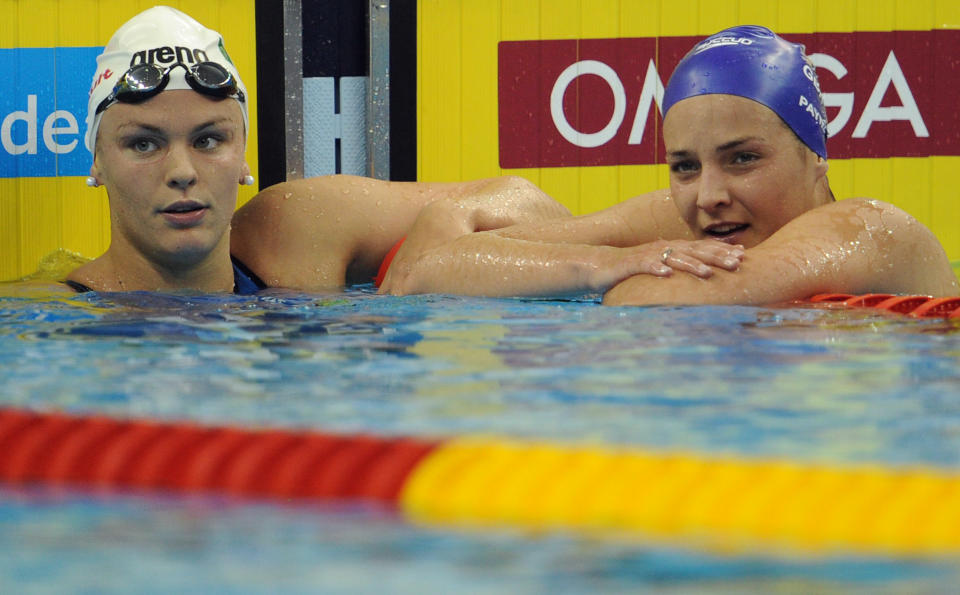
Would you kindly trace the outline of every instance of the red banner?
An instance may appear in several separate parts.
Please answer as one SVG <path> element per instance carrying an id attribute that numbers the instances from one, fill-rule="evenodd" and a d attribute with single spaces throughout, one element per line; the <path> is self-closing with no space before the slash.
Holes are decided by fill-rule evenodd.
<path id="1" fill-rule="evenodd" d="M 501 168 L 584 166 L 664 163 L 659 108 L 664 87 L 676 64 L 701 37 L 668 37 L 500 42 L 499 47 L 499 151 Z M 783 36 L 788 40 L 805 44 L 817 71 L 829 120 L 827 148 L 830 158 L 960 155 L 960 59 L 960 30 L 794 34 Z"/>

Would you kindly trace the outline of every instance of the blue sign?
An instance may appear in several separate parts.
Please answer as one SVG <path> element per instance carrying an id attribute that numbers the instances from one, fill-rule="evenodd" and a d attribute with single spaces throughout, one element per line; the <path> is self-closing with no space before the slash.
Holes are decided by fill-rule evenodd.
<path id="1" fill-rule="evenodd" d="M 93 159 L 83 143 L 88 92 L 96 65 L 96 58 L 102 51 L 102 47 L 58 47 L 54 48 L 30 48 L 0 49 L 0 178 L 23 177 L 87 176 Z"/>

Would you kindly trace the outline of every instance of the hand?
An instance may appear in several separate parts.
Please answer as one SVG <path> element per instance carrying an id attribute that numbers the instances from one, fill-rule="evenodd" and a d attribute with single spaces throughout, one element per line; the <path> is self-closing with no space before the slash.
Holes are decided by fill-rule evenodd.
<path id="1" fill-rule="evenodd" d="M 657 259 L 650 273 L 656 276 L 670 276 L 674 270 L 686 272 L 701 278 L 710 278 L 714 273 L 714 267 L 734 271 L 738 269 L 744 255 L 744 248 L 740 245 L 732 245 L 711 239 L 689 241 L 681 240 L 654 242 L 643 247 L 653 249 Z"/>
<path id="2" fill-rule="evenodd" d="M 616 261 L 611 265 L 598 267 L 592 286 L 597 290 L 604 291 L 623 280 L 634 275 L 645 274 L 661 277 L 670 277 L 675 270 L 685 272 L 702 279 L 707 279 L 714 275 L 716 269 L 735 271 L 739 268 L 745 253 L 743 246 L 727 244 L 713 239 L 698 240 L 660 240 L 632 247 L 616 249 Z"/>

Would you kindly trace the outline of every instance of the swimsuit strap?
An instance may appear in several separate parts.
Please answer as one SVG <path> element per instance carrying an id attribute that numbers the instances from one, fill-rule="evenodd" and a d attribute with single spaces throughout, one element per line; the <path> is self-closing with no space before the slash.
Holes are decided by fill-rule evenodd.
<path id="1" fill-rule="evenodd" d="M 240 261 L 232 256 L 231 259 L 234 275 L 234 294 L 247 295 L 253 294 L 267 287 L 266 283 Z M 78 293 L 92 292 L 94 290 L 88 286 L 78 282 L 66 279 L 63 283 Z"/>
<path id="2" fill-rule="evenodd" d="M 377 274 L 373 279 L 374 285 L 378 288 L 380 287 L 388 271 L 397 252 L 405 241 L 406 237 L 404 236 L 392 246 L 384 258 L 380 266 Z"/>
<path id="3" fill-rule="evenodd" d="M 231 261 L 233 266 L 234 276 L 234 293 L 241 295 L 248 295 L 256 293 L 261 290 L 266 288 L 267 284 L 258 276 L 238 259 L 231 255 Z"/>

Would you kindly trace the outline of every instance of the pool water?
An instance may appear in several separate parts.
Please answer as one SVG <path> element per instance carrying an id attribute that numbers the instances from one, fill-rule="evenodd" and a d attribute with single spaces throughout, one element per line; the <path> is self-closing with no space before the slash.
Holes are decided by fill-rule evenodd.
<path id="1" fill-rule="evenodd" d="M 440 439 L 470 435 L 546 440 L 556 444 L 625 446 L 657 452 L 690 452 L 732 457 L 763 457 L 823 465 L 866 464 L 960 472 L 960 323 L 854 309 L 713 307 L 605 308 L 592 299 L 561 301 L 457 298 L 444 296 L 382 297 L 362 286 L 339 294 L 315 295 L 270 290 L 252 297 L 143 293 L 0 299 L 0 407 L 241 426 Z M 689 543 L 623 539 L 569 531 L 536 533 L 509 527 L 480 530 L 414 524 L 392 510 L 354 503 L 285 503 L 201 495 L 53 489 L 43 486 L 5 486 L 0 495 L 0 590 L 22 592 L 561 592 L 614 592 L 645 587 L 669 592 L 767 590 L 949 590 L 960 577 L 956 558 L 772 551 L 716 552 Z"/>

